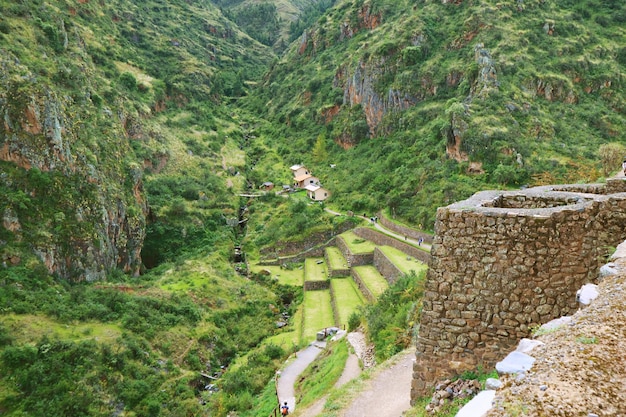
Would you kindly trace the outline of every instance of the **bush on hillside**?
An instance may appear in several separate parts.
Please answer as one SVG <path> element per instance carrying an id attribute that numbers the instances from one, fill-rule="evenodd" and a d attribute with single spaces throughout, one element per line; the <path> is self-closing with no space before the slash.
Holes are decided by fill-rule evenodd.
<path id="1" fill-rule="evenodd" d="M 369 305 L 365 308 L 365 318 L 369 339 L 374 344 L 377 360 L 382 362 L 397 353 L 410 346 L 413 339 L 413 331 L 419 320 L 420 309 L 418 300 L 422 299 L 425 271 L 417 275 L 413 273 L 401 277 L 380 296 L 375 304 Z"/>

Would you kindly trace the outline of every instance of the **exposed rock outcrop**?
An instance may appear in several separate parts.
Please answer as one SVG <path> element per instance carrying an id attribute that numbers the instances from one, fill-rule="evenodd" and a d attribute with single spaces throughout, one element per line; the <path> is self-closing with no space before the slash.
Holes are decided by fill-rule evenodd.
<path id="1" fill-rule="evenodd" d="M 145 215 L 147 208 L 142 182 L 142 169 L 124 162 L 124 154 L 131 152 L 125 139 L 121 120 L 114 121 L 109 136 L 92 139 L 103 119 L 110 126 L 109 117 L 99 116 L 99 110 L 89 107 L 89 103 L 76 103 L 74 98 L 57 93 L 52 87 L 40 83 L 15 57 L 0 58 L 0 113 L 3 123 L 0 127 L 0 163 L 5 173 L 0 179 L 0 185 L 15 197 L 7 202 L 8 207 L 4 209 L 2 226 L 11 236 L 7 246 L 23 238 L 28 240 L 34 252 L 46 266 L 49 272 L 65 279 L 91 281 L 104 278 L 108 272 L 118 268 L 133 274 L 138 274 L 141 266 L 140 252 L 145 234 Z"/>
<path id="2" fill-rule="evenodd" d="M 344 66 L 336 75 L 333 85 L 344 89 L 344 104 L 349 104 L 350 106 L 361 105 L 363 109 L 370 133 L 374 134 L 377 128 L 382 121 L 384 116 L 390 111 L 406 109 L 419 101 L 418 98 L 397 90 L 391 89 L 387 91 L 386 96 L 379 94 L 375 89 L 376 80 L 383 76 L 384 70 L 384 65 L 369 65 L 361 61 L 353 71 Z"/>

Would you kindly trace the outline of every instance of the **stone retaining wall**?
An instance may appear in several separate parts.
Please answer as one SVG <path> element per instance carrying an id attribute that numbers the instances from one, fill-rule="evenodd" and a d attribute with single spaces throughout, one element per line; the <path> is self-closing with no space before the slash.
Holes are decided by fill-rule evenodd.
<path id="1" fill-rule="evenodd" d="M 437 381 L 481 366 L 489 368 L 520 339 L 529 335 L 531 328 L 576 310 L 576 291 L 584 284 L 595 280 L 608 247 L 615 247 L 626 238 L 626 182 L 622 179 L 617 183 L 610 181 L 605 185 L 544 186 L 515 192 L 487 191 L 478 193 L 467 200 L 438 209 L 430 263 L 426 280 L 411 394 L 412 400 L 427 393 Z"/>
<path id="2" fill-rule="evenodd" d="M 337 326 L 341 326 L 340 320 L 340 316 L 339 311 L 336 300 L 337 300 L 337 296 L 336 295 L 333 286 L 329 284 L 331 303 L 333 314 L 333 319 L 336 327 Z"/>
<path id="3" fill-rule="evenodd" d="M 304 284 L 304 290 L 307 291 L 316 291 L 329 289 L 330 285 L 330 281 L 328 280 L 325 280 L 321 281 L 305 281 Z"/>
<path id="4" fill-rule="evenodd" d="M 258 265 L 273 266 L 278 266 L 287 263 L 299 263 L 304 262 L 305 258 L 318 257 L 324 257 L 325 248 L 328 246 L 334 246 L 334 238 L 333 238 L 321 246 L 309 249 L 296 255 L 288 256 L 272 259 L 263 259 L 258 262 Z"/>
<path id="5" fill-rule="evenodd" d="M 270 260 L 283 257 L 296 255 L 318 247 L 325 247 L 332 238 L 354 227 L 354 223 L 348 221 L 341 224 L 332 230 L 327 230 L 313 234 L 303 239 L 295 241 L 282 241 L 276 242 L 273 246 L 262 248 L 260 251 L 261 256 Z"/>
<path id="6" fill-rule="evenodd" d="M 354 281 L 361 292 L 369 302 L 373 302 L 375 301 L 375 297 L 366 285 L 358 273 L 355 269 L 351 269 L 351 275 Z"/>
<path id="7" fill-rule="evenodd" d="M 380 212 L 378 214 L 380 224 L 386 228 L 394 232 L 413 239 L 418 240 L 423 237 L 425 243 L 431 244 L 433 240 L 433 236 L 415 229 L 395 223 L 385 217 L 384 213 Z"/>
<path id="8" fill-rule="evenodd" d="M 415 258 L 424 263 L 428 263 L 430 259 L 430 254 L 426 251 L 422 250 L 411 245 L 372 229 L 361 227 L 352 231 L 360 237 L 374 242 L 376 245 L 381 246 L 385 245 L 393 247 Z"/>
<path id="9" fill-rule="evenodd" d="M 391 285 L 403 274 L 397 266 L 377 247 L 374 251 L 373 263 L 376 268 L 379 272 L 385 279 Z"/>
<path id="10" fill-rule="evenodd" d="M 335 244 L 339 249 L 342 253 L 348 263 L 349 268 L 350 267 L 366 265 L 371 265 L 373 262 L 373 252 L 369 253 L 353 254 L 350 250 L 344 239 L 339 235 L 335 242 Z M 354 230 L 355 234 L 358 229 L 357 229 Z"/>

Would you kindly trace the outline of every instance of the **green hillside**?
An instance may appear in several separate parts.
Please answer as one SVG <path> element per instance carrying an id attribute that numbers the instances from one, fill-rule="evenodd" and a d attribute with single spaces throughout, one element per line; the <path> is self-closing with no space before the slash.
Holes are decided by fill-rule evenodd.
<path id="1" fill-rule="evenodd" d="M 510 2 L 486 1 L 438 2 L 434 1 L 348 0 L 340 2 L 313 25 L 272 67 L 263 84 L 246 103 L 269 120 L 259 140 L 282 159 L 305 162 L 334 194 L 334 201 L 344 208 L 360 212 L 386 207 L 411 222 L 431 227 L 435 208 L 465 197 L 480 188 L 595 180 L 601 175 L 598 149 L 603 143 L 625 143 L 624 85 L 626 4 L 619 1 Z"/>

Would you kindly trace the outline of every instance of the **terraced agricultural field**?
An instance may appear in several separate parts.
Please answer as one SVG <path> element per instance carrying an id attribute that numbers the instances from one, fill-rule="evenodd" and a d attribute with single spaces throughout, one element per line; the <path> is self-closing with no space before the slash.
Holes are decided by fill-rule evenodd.
<path id="1" fill-rule="evenodd" d="M 404 252 L 390 246 L 380 246 L 379 248 L 391 261 L 401 271 L 405 274 L 409 274 L 412 270 L 418 275 L 423 270 L 427 270 L 427 265 L 423 263 L 412 257 L 407 256 Z"/>
<path id="2" fill-rule="evenodd" d="M 360 266 L 354 267 L 363 281 L 363 282 L 367 287 L 375 298 L 381 294 L 388 288 L 388 284 L 384 277 L 382 276 L 374 266 L 368 265 Z"/>
<path id="3" fill-rule="evenodd" d="M 304 323 L 302 335 L 305 344 L 314 340 L 317 332 L 327 327 L 331 327 L 335 326 L 331 302 L 330 290 L 324 290 L 322 291 L 306 291 L 304 297 Z"/>
<path id="4" fill-rule="evenodd" d="M 308 258 L 305 260 L 304 275 L 304 279 L 307 281 L 322 281 L 327 279 L 327 273 L 325 263 L 323 258 Z"/>
<path id="5" fill-rule="evenodd" d="M 294 269 L 290 270 L 284 269 L 278 266 L 272 266 L 252 265 L 250 269 L 252 272 L 257 273 L 263 270 L 269 271 L 271 277 L 278 279 L 279 282 L 284 285 L 302 286 L 304 279 L 304 271 L 303 267 L 299 266 Z"/>
<path id="6" fill-rule="evenodd" d="M 340 325 L 347 325 L 350 315 L 366 302 L 363 296 L 352 279 L 346 278 L 331 279 L 331 286 L 334 296 L 334 301 L 337 308 L 339 317 L 338 318 Z"/>
<path id="7" fill-rule="evenodd" d="M 343 269 L 347 268 L 347 262 L 345 258 L 339 249 L 336 246 L 326 247 L 326 252 L 329 263 L 329 269 Z"/>
<path id="8" fill-rule="evenodd" d="M 353 254 L 369 253 L 374 251 L 376 245 L 372 242 L 368 240 L 362 238 L 357 235 L 351 231 L 348 231 L 341 234 L 340 237 L 342 237 L 348 247 Z"/>

